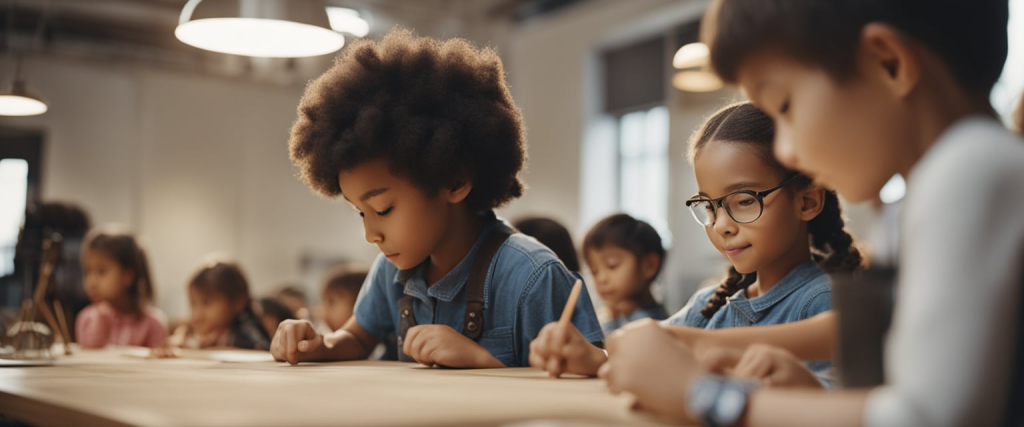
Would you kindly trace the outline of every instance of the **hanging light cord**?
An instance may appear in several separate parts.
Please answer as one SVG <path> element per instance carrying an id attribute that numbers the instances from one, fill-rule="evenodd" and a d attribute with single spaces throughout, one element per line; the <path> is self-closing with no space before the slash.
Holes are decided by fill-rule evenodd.
<path id="1" fill-rule="evenodd" d="M 52 8 L 53 0 L 48 0 L 43 8 L 37 25 L 28 49 L 18 52 L 12 45 L 13 36 L 15 0 L 10 0 L 8 3 L 7 24 L 5 42 L 4 41 L 5 48 L 9 49 L 15 57 L 15 66 L 14 81 L 18 81 L 22 80 L 22 63 L 25 52 L 39 49 L 42 42 L 45 26 Z"/>

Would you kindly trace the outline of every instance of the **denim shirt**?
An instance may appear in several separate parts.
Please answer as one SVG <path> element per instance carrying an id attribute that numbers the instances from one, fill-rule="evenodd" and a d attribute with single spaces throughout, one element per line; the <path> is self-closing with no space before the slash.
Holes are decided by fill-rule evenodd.
<path id="1" fill-rule="evenodd" d="M 602 323 L 602 328 L 605 334 L 609 334 L 615 330 L 620 328 L 633 321 L 649 318 L 656 320 L 663 320 L 668 318 L 668 313 L 664 306 L 658 302 L 651 305 L 635 309 L 627 316 L 621 315 L 610 319 Z"/>
<path id="2" fill-rule="evenodd" d="M 748 326 L 762 326 L 789 323 L 809 318 L 831 309 L 831 278 L 813 262 L 807 262 L 796 267 L 766 293 L 758 298 L 747 299 L 745 288 L 737 292 L 710 319 L 706 319 L 700 312 L 714 294 L 718 286 L 708 287 L 697 291 L 684 308 L 662 323 L 666 324 L 707 329 L 718 329 Z M 815 372 L 826 387 L 832 387 L 831 361 L 824 360 L 804 363 L 808 368 Z"/>
<path id="3" fill-rule="evenodd" d="M 491 262 L 484 284 L 483 333 L 477 342 L 507 367 L 529 366 L 529 345 L 543 326 L 559 319 L 577 277 L 568 271 L 551 250 L 529 237 L 514 233 L 500 247 Z M 413 297 L 413 314 L 418 325 L 443 324 L 462 332 L 466 303 L 466 287 L 473 261 L 484 238 L 491 229 L 498 227 L 512 233 L 510 226 L 490 213 L 486 215 L 483 230 L 466 256 L 438 282 L 429 287 L 424 276 L 429 259 L 413 269 L 400 271 L 383 256 L 378 256 L 356 304 L 355 314 L 358 325 L 380 341 L 394 341 L 399 327 L 398 303 L 405 294 Z M 601 342 L 603 337 L 589 294 L 583 285 L 572 319 L 574 325 L 589 342 Z"/>

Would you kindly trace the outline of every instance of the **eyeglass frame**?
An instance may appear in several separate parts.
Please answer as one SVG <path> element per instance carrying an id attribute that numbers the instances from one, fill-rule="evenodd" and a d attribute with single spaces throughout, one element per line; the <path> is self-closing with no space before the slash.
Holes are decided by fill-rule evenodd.
<path id="1" fill-rule="evenodd" d="M 718 198 L 712 199 L 713 198 L 695 196 L 696 198 L 692 197 L 685 202 L 685 206 L 691 210 L 691 214 L 698 223 L 705 227 L 714 225 L 717 220 L 717 211 L 724 208 L 730 218 L 735 222 L 741 224 L 747 224 L 755 222 L 763 215 L 764 207 L 764 198 L 776 191 L 805 176 L 800 173 L 796 173 L 791 176 L 779 184 L 766 190 L 756 191 L 745 189 L 732 192 Z M 723 207 L 723 203 L 724 199 L 739 193 L 749 194 L 757 199 L 760 205 L 760 210 L 756 218 L 750 221 L 742 222 L 733 217 L 731 210 Z M 713 217 L 715 221 L 705 224 L 698 219 L 690 206 L 699 202 L 711 202 L 713 209 Z"/>

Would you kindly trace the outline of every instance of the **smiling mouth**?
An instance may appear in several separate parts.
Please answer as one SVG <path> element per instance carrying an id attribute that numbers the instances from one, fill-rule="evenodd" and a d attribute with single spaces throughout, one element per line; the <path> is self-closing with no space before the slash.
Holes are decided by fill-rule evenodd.
<path id="1" fill-rule="evenodd" d="M 752 246 L 748 243 L 747 245 L 734 247 L 725 249 L 726 254 L 730 256 L 734 256 L 739 254 Z"/>

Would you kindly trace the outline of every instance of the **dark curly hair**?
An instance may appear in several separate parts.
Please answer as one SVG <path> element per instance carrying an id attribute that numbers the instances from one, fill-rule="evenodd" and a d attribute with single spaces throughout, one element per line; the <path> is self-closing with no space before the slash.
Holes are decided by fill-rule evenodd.
<path id="1" fill-rule="evenodd" d="M 725 107 L 714 114 L 690 139 L 689 158 L 692 164 L 698 151 L 712 141 L 725 141 L 744 144 L 754 150 L 754 154 L 765 163 L 778 170 L 782 176 L 792 176 L 797 173 L 784 167 L 773 157 L 772 148 L 774 136 L 774 125 L 772 119 L 750 102 L 742 102 Z M 865 260 L 850 234 L 845 230 L 845 222 L 836 192 L 826 189 L 822 211 L 808 223 L 808 232 L 813 256 L 823 270 L 829 273 L 854 271 L 864 267 Z M 756 281 L 756 273 L 742 274 L 730 266 L 726 277 L 700 313 L 709 320 L 727 301 L 728 297 Z M 802 188 L 812 183 L 804 176 L 794 184 Z"/>
<path id="2" fill-rule="evenodd" d="M 387 159 L 391 173 L 407 179 L 430 195 L 471 182 L 472 190 L 465 200 L 467 206 L 476 213 L 496 208 L 523 194 L 524 185 L 518 177 L 526 159 L 524 133 L 521 115 L 510 94 L 501 61 L 493 48 L 478 49 L 463 39 L 439 40 L 417 37 L 407 30 L 395 29 L 378 42 L 366 40 L 356 41 L 342 53 L 328 71 L 309 84 L 298 107 L 298 117 L 292 128 L 289 144 L 291 161 L 301 169 L 301 177 L 313 190 L 329 198 L 342 195 L 337 175 L 369 160 Z"/>

